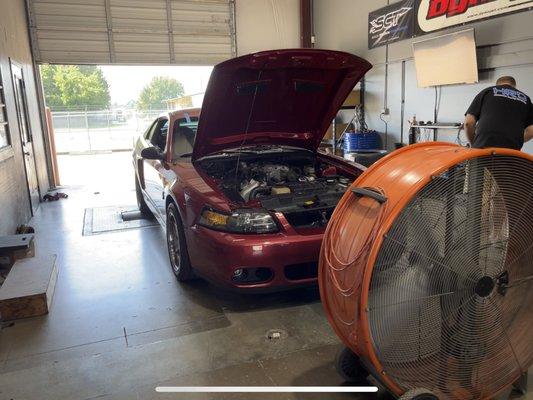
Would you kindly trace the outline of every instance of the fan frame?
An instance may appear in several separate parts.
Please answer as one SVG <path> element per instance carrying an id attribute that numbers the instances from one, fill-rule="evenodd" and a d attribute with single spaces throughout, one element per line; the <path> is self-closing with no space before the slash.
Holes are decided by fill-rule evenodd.
<path id="1" fill-rule="evenodd" d="M 404 391 L 396 382 L 387 375 L 380 361 L 377 356 L 372 338 L 368 313 L 369 292 L 375 263 L 384 242 L 385 236 L 390 230 L 402 211 L 417 194 L 436 177 L 458 164 L 472 159 L 494 155 L 501 155 L 522 158 L 533 162 L 533 156 L 516 150 L 500 148 L 475 149 L 462 147 L 456 144 L 441 142 L 417 143 L 416 144 L 402 148 L 379 160 L 369 168 L 356 180 L 348 191 L 358 187 L 375 187 L 375 182 L 384 175 L 380 170 L 393 161 L 404 156 L 408 153 L 421 153 L 425 151 L 432 153 L 432 156 L 445 156 L 446 162 L 439 163 L 438 167 L 434 167 L 430 164 L 424 166 L 414 182 L 405 190 L 398 193 L 384 193 L 388 198 L 393 197 L 393 207 L 387 210 L 384 220 L 378 230 L 367 259 L 363 274 L 358 307 L 359 319 L 356 339 L 351 333 L 348 338 L 337 326 L 325 292 L 324 273 L 319 270 L 319 284 L 321 299 L 331 326 L 347 347 L 370 364 L 369 370 L 377 371 L 379 375 L 375 377 L 397 396 L 403 395 Z M 498 390 L 496 394 L 506 389 L 508 384 Z"/>

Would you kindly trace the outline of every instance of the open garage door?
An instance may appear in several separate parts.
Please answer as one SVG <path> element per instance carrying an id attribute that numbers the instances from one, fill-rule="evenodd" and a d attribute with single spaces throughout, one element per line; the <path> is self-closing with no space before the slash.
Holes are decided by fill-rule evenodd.
<path id="1" fill-rule="evenodd" d="M 79 64 L 141 64 L 212 65 L 235 55 L 234 0 L 27 0 L 30 23 L 30 30 L 35 58 L 38 63 Z"/>

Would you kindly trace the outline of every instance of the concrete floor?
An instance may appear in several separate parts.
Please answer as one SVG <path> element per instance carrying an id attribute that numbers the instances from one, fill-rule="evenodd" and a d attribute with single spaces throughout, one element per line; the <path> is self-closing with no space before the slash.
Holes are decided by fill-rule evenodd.
<path id="1" fill-rule="evenodd" d="M 338 385 L 343 383 L 334 370 L 333 361 L 339 342 L 326 321 L 316 288 L 268 295 L 237 295 L 221 291 L 202 281 L 181 285 L 175 280 L 168 263 L 163 229 L 156 227 L 82 237 L 83 213 L 85 207 L 135 204 L 128 153 L 95 159 L 62 159 L 60 163 L 65 174 L 64 183 L 73 183 L 79 170 L 85 186 L 64 188 L 70 198 L 53 203 L 43 203 L 31 223 L 37 232 L 36 249 L 37 253 L 58 253 L 59 277 L 50 314 L 44 317 L 18 321 L 0 330 L 0 399 L 30 400 L 95 399 L 112 400 L 127 399 L 250 399 L 251 395 L 156 394 L 155 386 L 238 385 L 268 386 L 273 385 Z M 390 399 L 384 392 L 377 395 L 308 395 L 303 394 L 253 395 L 261 399 Z M 267 332 L 272 329 L 282 330 L 283 336 L 278 340 L 267 339 Z M 100 166 L 128 165 L 106 173 Z M 103 176 L 114 178 L 103 181 Z"/>

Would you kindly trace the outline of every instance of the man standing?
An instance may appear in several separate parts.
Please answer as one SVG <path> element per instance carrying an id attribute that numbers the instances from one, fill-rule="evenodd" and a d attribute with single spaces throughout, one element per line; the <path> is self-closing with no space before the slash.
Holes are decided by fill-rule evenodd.
<path id="1" fill-rule="evenodd" d="M 499 147 L 520 150 L 525 142 L 533 138 L 533 106 L 530 98 L 516 88 L 516 81 L 513 77 L 505 76 L 497 80 L 496 86 L 490 87 L 480 92 L 475 98 L 467 111 L 464 125 L 467 137 L 472 146 L 476 148 Z"/>

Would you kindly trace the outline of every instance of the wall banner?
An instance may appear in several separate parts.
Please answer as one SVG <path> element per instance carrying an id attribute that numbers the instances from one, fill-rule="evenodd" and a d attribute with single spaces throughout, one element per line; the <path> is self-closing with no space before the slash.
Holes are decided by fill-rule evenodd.
<path id="1" fill-rule="evenodd" d="M 533 9 L 533 0 L 403 0 L 369 13 L 368 34 L 368 45 L 370 49 L 398 41 L 456 26 L 468 24 L 513 13 L 528 11 Z"/>
<path id="2" fill-rule="evenodd" d="M 533 8 L 533 0 L 418 0 L 417 25 L 417 29 L 415 33 L 419 35 L 440 30 L 454 26 L 472 23 L 481 20 L 501 16 L 508 14 L 522 11 L 526 11 Z"/>
<path id="3" fill-rule="evenodd" d="M 415 31 L 416 9 L 416 4 L 417 0 L 403 0 L 369 13 L 368 28 L 368 43 L 369 49 L 375 48 L 381 46 L 401 40 L 413 37 Z"/>

